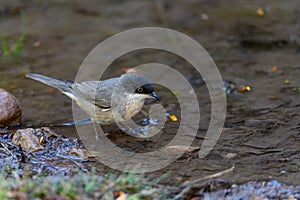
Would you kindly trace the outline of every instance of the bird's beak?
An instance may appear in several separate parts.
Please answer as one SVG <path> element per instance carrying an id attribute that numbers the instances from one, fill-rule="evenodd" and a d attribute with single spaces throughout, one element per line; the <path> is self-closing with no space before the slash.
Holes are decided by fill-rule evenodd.
<path id="1" fill-rule="evenodd" d="M 151 96 L 157 100 L 160 100 L 160 97 L 154 92 L 153 92 L 149 95 Z"/>

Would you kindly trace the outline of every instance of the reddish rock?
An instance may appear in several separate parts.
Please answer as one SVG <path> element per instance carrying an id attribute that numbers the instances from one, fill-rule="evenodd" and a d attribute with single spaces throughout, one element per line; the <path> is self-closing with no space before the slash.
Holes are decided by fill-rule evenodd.
<path id="1" fill-rule="evenodd" d="M 10 125 L 15 123 L 19 123 L 21 120 L 22 112 L 20 104 L 16 98 L 11 94 L 3 89 L 0 88 L 0 125 Z"/>

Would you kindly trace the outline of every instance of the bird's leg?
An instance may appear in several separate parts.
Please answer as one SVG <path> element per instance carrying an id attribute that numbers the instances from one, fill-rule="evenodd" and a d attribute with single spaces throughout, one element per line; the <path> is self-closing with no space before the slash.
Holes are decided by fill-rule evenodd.
<path id="1" fill-rule="evenodd" d="M 71 122 L 60 124 L 63 126 L 69 126 L 80 125 L 85 124 L 89 124 L 93 121 L 89 118 L 85 119 L 84 119 L 77 121 Z"/>
<path id="2" fill-rule="evenodd" d="M 143 107 L 140 111 L 140 113 L 144 116 L 143 121 L 143 123 L 146 123 L 143 125 L 149 125 L 150 123 L 149 119 L 150 121 L 149 112 L 147 112 Z"/>
<path id="3" fill-rule="evenodd" d="M 143 116 L 144 114 L 144 117 L 149 118 L 149 115 L 147 111 L 146 111 L 143 107 L 140 111 Z"/>

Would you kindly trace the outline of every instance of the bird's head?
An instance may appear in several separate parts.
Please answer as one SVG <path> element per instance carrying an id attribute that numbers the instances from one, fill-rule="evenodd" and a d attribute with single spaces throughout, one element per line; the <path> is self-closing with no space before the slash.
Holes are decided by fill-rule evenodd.
<path id="1" fill-rule="evenodd" d="M 137 98 L 143 99 L 150 98 L 154 98 L 158 100 L 160 100 L 160 98 L 156 93 L 152 85 L 148 79 L 144 76 L 139 74 L 130 73 L 126 73 L 121 76 L 119 82 L 119 87 L 123 87 L 123 91 L 127 93 L 127 94 L 134 95 L 136 99 Z"/>

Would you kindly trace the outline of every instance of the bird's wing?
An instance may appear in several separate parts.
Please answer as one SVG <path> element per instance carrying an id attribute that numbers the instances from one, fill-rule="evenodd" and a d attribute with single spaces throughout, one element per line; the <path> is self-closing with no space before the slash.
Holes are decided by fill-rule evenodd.
<path id="1" fill-rule="evenodd" d="M 103 81 L 90 81 L 78 83 L 74 83 L 73 88 L 74 91 L 78 98 L 82 98 L 88 101 L 101 108 L 110 110 L 111 106 L 111 97 L 114 87 L 116 84 L 118 80 L 118 78 L 113 78 Z"/>

